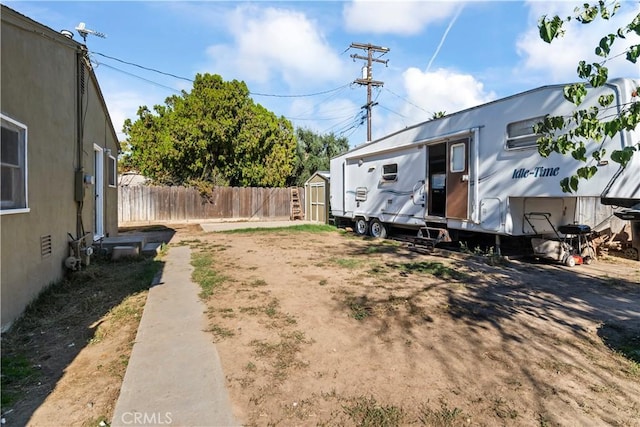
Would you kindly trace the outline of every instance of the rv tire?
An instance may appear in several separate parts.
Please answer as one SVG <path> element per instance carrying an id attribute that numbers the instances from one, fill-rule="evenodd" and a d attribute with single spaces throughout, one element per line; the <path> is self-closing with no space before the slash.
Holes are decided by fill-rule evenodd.
<path id="1" fill-rule="evenodd" d="M 373 219 L 371 222 L 370 227 L 370 235 L 375 238 L 379 238 L 383 239 L 387 237 L 387 231 L 386 227 L 382 222 L 377 219 Z"/>
<path id="2" fill-rule="evenodd" d="M 357 218 L 355 222 L 355 230 L 356 234 L 361 235 L 367 235 L 368 225 L 367 221 L 363 218 Z"/>

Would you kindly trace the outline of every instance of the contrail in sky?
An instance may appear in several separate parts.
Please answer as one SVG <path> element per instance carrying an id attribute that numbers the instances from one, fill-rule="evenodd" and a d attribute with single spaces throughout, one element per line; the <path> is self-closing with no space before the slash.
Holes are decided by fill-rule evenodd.
<path id="1" fill-rule="evenodd" d="M 426 71 L 427 72 L 429 72 L 431 66 L 436 57 L 441 49 L 442 45 L 443 45 L 446 38 L 454 23 L 455 23 L 463 8 L 462 4 L 458 9 L 456 13 L 450 22 L 442 37 L 438 46 L 435 52 L 431 58 L 427 66 Z"/>

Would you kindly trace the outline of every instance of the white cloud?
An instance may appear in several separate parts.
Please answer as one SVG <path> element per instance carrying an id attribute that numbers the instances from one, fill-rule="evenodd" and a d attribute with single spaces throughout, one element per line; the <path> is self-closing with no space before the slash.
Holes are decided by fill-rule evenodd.
<path id="1" fill-rule="evenodd" d="M 402 84 L 404 88 L 404 100 L 395 100 L 385 95 L 386 100 L 384 102 L 386 109 L 376 108 L 374 112 L 374 119 L 373 140 L 399 130 L 431 119 L 434 113 L 443 111 L 449 114 L 489 102 L 497 99 L 497 95 L 492 91 L 487 91 L 483 83 L 470 74 L 465 74 L 454 70 L 441 68 L 434 71 L 427 71 L 412 67 L 405 70 L 402 74 Z M 390 101 L 396 103 L 395 107 Z"/>
<path id="2" fill-rule="evenodd" d="M 403 74 L 405 88 L 408 100 L 422 109 L 409 105 L 403 107 L 405 115 L 412 118 L 415 123 L 429 119 L 434 112 L 444 111 L 449 114 L 497 99 L 496 94 L 490 91 L 486 91 L 483 84 L 470 74 L 464 74 L 441 68 L 433 72 L 424 72 L 416 68 L 409 68 Z"/>
<path id="3" fill-rule="evenodd" d="M 403 35 L 412 35 L 421 32 L 427 24 L 441 21 L 453 15 L 460 6 L 458 2 L 408 1 L 394 1 L 356 0 L 344 6 L 343 15 L 347 32 L 369 32 L 379 34 L 389 33 Z"/>
<path id="4" fill-rule="evenodd" d="M 302 13 L 283 9 L 254 7 L 243 5 L 238 7 L 226 17 L 230 34 L 233 39 L 231 43 L 210 46 L 206 51 L 213 63 L 210 68 L 220 74 L 220 70 L 224 70 L 223 75 L 231 75 L 235 78 L 249 82 L 266 83 L 275 78 L 280 78 L 293 88 L 308 87 L 316 83 L 321 86 L 333 80 L 342 79 L 342 65 L 340 59 L 334 52 L 316 23 Z"/>
<path id="5" fill-rule="evenodd" d="M 623 8 L 609 21 L 599 19 L 589 24 L 581 24 L 574 20 L 564 25 L 565 35 L 548 44 L 540 39 L 537 25 L 539 17 L 546 15 L 550 18 L 557 14 L 561 17 L 572 16 L 575 3 L 568 3 L 530 2 L 529 27 L 518 39 L 516 43 L 517 54 L 521 57 L 521 62 L 515 73 L 523 75 L 535 73 L 540 74 L 545 83 L 563 83 L 577 80 L 576 68 L 580 60 L 584 60 L 590 63 L 600 63 L 604 59 L 595 55 L 594 50 L 602 37 L 610 33 L 616 33 L 619 28 L 629 23 L 638 12 L 635 8 L 623 2 Z M 610 77 L 617 77 L 621 76 L 636 77 L 640 75 L 638 65 L 629 63 L 623 56 L 607 62 Z M 612 57 L 622 52 L 630 45 L 640 43 L 640 37 L 630 35 L 624 40 L 617 40 L 614 44 L 612 50 Z"/>

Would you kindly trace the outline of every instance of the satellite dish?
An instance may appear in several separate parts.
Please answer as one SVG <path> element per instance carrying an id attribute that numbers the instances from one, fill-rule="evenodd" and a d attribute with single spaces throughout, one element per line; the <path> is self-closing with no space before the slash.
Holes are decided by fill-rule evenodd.
<path id="1" fill-rule="evenodd" d="M 89 34 L 102 38 L 106 38 L 105 34 L 97 31 L 86 28 L 86 26 L 84 22 L 80 22 L 76 28 L 75 27 L 76 30 L 80 35 L 83 39 L 86 45 L 86 38 Z"/>

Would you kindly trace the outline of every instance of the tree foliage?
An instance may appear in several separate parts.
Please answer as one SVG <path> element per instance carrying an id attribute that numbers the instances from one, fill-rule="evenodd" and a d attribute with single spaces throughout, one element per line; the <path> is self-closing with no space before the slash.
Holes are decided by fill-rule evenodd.
<path id="1" fill-rule="evenodd" d="M 128 150 L 123 162 L 159 184 L 170 185 L 206 185 L 259 186 L 273 187 L 284 186 L 292 170 L 295 157 L 296 140 L 291 123 L 283 117 L 279 118 L 251 99 L 246 84 L 236 80 L 225 82 L 219 75 L 197 74 L 191 91 L 168 97 L 163 105 L 155 105 L 152 112 L 146 105 L 139 108 L 135 122 L 127 119 L 124 125 Z"/>
<path id="2" fill-rule="evenodd" d="M 297 142 L 296 157 L 294 167 L 290 181 L 290 185 L 303 186 L 313 173 L 320 170 L 329 171 L 330 159 L 349 150 L 349 144 L 347 139 L 343 137 L 338 138 L 332 133 L 325 135 L 319 135 L 310 130 L 299 128 L 296 130 Z"/>
<path id="3" fill-rule="evenodd" d="M 620 132 L 636 129 L 640 121 L 640 88 L 636 88 L 632 94 L 634 101 L 624 106 L 607 121 L 601 119 L 600 112 L 609 110 L 614 100 L 613 95 L 600 97 L 598 101 L 599 106 L 577 109 L 571 117 L 554 116 L 545 118 L 544 121 L 535 126 L 534 130 L 543 135 L 538 141 L 538 152 L 545 157 L 554 152 L 565 155 L 570 154 L 576 159 L 587 164 L 577 170 L 575 174 L 562 180 L 561 185 L 564 192 L 577 191 L 580 179 L 590 179 L 597 171 L 597 166 L 588 165 L 589 160 L 602 161 L 607 155 L 613 161 L 625 167 L 636 151 L 640 150 L 640 143 L 607 153 L 602 144 L 606 138 L 611 138 Z M 577 68 L 577 73 L 582 82 L 566 86 L 564 90 L 564 97 L 579 108 L 587 94 L 587 84 L 593 87 L 599 87 L 605 85 L 608 79 L 608 69 L 605 65 L 609 60 L 620 55 L 612 55 L 612 47 L 617 40 L 624 39 L 630 34 L 640 35 L 640 12 L 628 25 L 604 36 L 594 50 L 595 54 L 603 58 L 602 62 L 589 64 L 585 61 L 580 61 Z M 584 4 L 582 8 L 576 8 L 573 17 L 562 18 L 555 16 L 550 19 L 542 15 L 538 25 L 541 38 L 548 44 L 565 33 L 564 24 L 574 19 L 583 24 L 587 24 L 599 19 L 609 20 L 621 6 L 618 2 L 608 6 L 603 0 L 595 4 Z M 624 53 L 627 61 L 635 64 L 640 54 L 640 45 L 633 45 L 626 49 Z"/>

